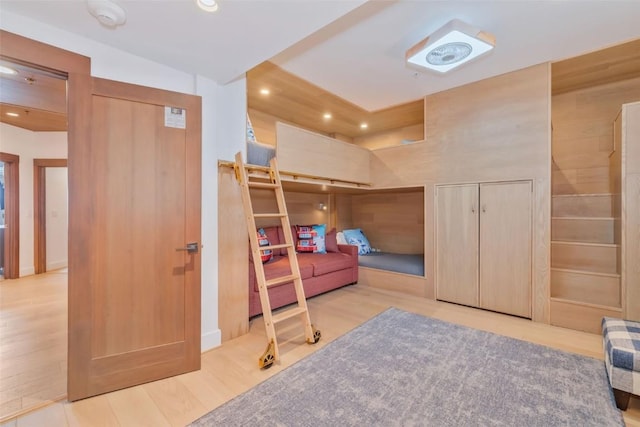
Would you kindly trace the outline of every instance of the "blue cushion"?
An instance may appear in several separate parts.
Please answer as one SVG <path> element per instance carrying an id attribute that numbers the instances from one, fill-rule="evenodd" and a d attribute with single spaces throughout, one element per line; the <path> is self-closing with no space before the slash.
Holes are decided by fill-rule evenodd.
<path id="1" fill-rule="evenodd" d="M 358 228 L 359 229 L 351 229 L 343 231 L 345 238 L 348 244 L 358 246 L 358 254 L 361 255 L 371 253 L 371 247 L 369 242 L 367 238 L 364 234 L 362 230 Z"/>

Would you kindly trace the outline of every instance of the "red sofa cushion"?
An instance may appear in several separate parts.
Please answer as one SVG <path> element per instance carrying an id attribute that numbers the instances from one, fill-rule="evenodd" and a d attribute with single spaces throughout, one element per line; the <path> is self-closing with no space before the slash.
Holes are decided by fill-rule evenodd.
<path id="1" fill-rule="evenodd" d="M 343 253 L 327 253 L 325 254 L 298 254 L 298 258 L 306 257 L 310 258 L 309 262 L 313 265 L 313 276 L 316 277 L 333 272 L 354 267 L 353 257 Z"/>
<path id="2" fill-rule="evenodd" d="M 265 278 L 269 280 L 284 276 L 291 274 L 288 257 L 276 256 L 268 263 L 264 264 Z M 299 261 L 300 272 L 302 280 L 313 277 L 314 266 L 310 262 L 304 263 Z M 259 291 L 257 280 L 255 280 L 255 273 L 250 275 L 250 279 L 254 281 L 254 289 L 257 293 Z M 254 269 L 254 266 L 250 267 Z"/>

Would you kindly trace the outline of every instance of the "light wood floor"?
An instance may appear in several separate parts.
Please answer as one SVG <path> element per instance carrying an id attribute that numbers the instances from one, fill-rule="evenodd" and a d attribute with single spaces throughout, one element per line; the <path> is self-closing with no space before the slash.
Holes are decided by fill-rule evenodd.
<path id="1" fill-rule="evenodd" d="M 14 414 L 66 397 L 67 355 L 67 275 L 65 269 L 44 274 L 29 276 L 21 279 L 0 281 L 0 420 Z"/>
<path id="2" fill-rule="evenodd" d="M 264 371 L 258 369 L 257 358 L 266 344 L 261 317 L 253 321 L 249 334 L 230 341 L 217 348 L 202 355 L 202 367 L 200 371 L 146 384 L 73 403 L 59 402 L 9 422 L 6 426 L 158 426 L 183 426 L 325 345 L 329 342 L 391 306 L 476 328 L 509 336 L 596 358 L 602 358 L 601 336 L 536 323 L 499 314 L 382 291 L 356 285 L 342 289 L 311 299 L 309 305 L 313 322 L 322 331 L 323 339 L 315 346 L 305 344 L 301 329 L 296 322 L 283 325 L 279 330 L 282 360 L 280 364 Z M 624 417 L 629 426 L 640 426 L 640 399 L 633 399 Z"/>

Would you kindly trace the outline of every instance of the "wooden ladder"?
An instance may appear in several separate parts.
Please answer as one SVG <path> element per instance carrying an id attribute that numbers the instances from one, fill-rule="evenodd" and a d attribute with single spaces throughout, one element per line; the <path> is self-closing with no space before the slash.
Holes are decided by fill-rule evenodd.
<path id="1" fill-rule="evenodd" d="M 280 359 L 275 325 L 288 319 L 298 316 L 303 324 L 307 343 L 314 344 L 319 341 L 321 334 L 311 324 L 292 234 L 281 182 L 275 158 L 271 159 L 269 167 L 250 165 L 244 165 L 241 152 L 236 154 L 234 167 L 236 178 L 240 184 L 247 227 L 260 298 L 263 316 L 268 343 L 265 351 L 259 359 L 259 368 L 267 368 Z M 286 248 L 291 274 L 267 280 L 265 276 L 264 267 L 261 261 L 261 251 L 276 250 Z M 261 219 L 280 218 L 285 244 L 263 246 L 258 245 L 256 218 Z M 292 308 L 287 308 L 276 313 L 272 312 L 268 291 L 270 287 L 282 284 L 293 281 L 297 299 L 297 305 Z M 251 188 L 267 190 L 273 190 L 278 208 L 278 212 L 270 213 L 254 213 L 250 192 Z M 256 172 L 261 173 L 257 177 L 252 174 Z"/>

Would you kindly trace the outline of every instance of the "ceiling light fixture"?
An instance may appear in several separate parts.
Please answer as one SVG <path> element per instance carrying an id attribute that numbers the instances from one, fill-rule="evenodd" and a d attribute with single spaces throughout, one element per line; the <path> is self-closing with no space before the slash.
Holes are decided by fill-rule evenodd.
<path id="1" fill-rule="evenodd" d="M 15 69 L 8 67 L 4 66 L 0 66 L 0 73 L 3 74 L 13 75 L 17 74 L 17 71 Z"/>
<path id="2" fill-rule="evenodd" d="M 459 20 L 454 19 L 428 37 L 406 51 L 405 58 L 409 66 L 415 66 L 444 73 L 491 51 L 495 45 L 495 36 L 473 27 Z"/>
<path id="3" fill-rule="evenodd" d="M 19 114 L 14 112 L 7 112 L 6 115 L 12 117 L 19 117 Z"/>
<path id="4" fill-rule="evenodd" d="M 110 28 L 114 28 L 125 23 L 126 21 L 126 14 L 123 8 L 117 4 L 109 0 L 87 0 L 88 9 L 93 16 L 104 26 Z"/>
<path id="5" fill-rule="evenodd" d="M 324 119 L 327 120 L 331 119 L 332 118 L 332 114 L 330 113 L 324 113 L 323 116 Z"/>
<path id="6" fill-rule="evenodd" d="M 260 88 L 260 94 L 265 95 L 265 96 L 270 94 L 270 90 L 266 88 L 262 88 L 261 90 Z"/>
<path id="7" fill-rule="evenodd" d="M 368 128 L 368 124 L 366 123 L 361 123 L 360 126 L 361 129 L 366 129 Z"/>
<path id="8" fill-rule="evenodd" d="M 203 10 L 207 12 L 216 12 L 218 9 L 218 5 L 216 0 L 196 0 L 196 4 Z"/>

